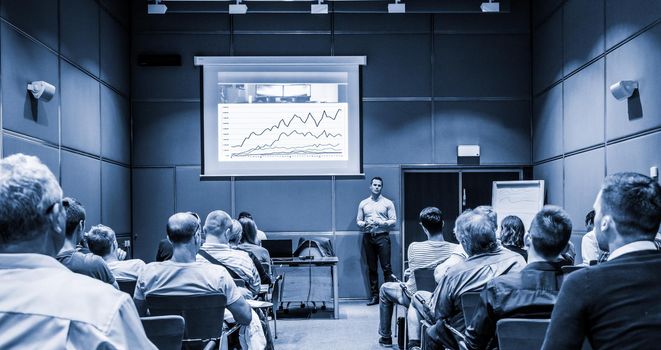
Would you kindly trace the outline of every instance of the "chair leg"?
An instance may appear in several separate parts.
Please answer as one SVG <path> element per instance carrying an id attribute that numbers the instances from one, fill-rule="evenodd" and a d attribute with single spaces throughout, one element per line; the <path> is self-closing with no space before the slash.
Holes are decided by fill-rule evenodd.
<path id="1" fill-rule="evenodd" d="M 274 338 L 277 339 L 277 311 L 275 307 L 273 304 L 272 309 L 274 324 Z"/>

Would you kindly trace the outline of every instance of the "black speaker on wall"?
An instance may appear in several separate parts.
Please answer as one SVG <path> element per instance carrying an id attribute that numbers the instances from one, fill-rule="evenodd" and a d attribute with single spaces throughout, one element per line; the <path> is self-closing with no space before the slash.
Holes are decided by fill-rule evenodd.
<path id="1" fill-rule="evenodd" d="M 181 66 L 181 55 L 177 54 L 138 54 L 138 66 L 148 67 L 171 66 Z"/>

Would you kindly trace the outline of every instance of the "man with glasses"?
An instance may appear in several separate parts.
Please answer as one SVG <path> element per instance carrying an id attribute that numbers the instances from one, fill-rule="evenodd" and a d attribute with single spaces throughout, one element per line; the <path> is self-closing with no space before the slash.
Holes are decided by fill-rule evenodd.
<path id="1" fill-rule="evenodd" d="M 156 349 L 147 338 L 133 303 L 128 295 L 89 277 L 73 273 L 53 258 L 60 250 L 64 243 L 66 214 L 62 201 L 62 191 L 51 171 L 35 157 L 16 154 L 0 160 L 0 297 L 0 349 L 66 349 Z"/>
<path id="2" fill-rule="evenodd" d="M 84 207 L 76 199 L 67 197 L 63 199 L 62 203 L 66 213 L 66 221 L 65 240 L 62 248 L 55 258 L 72 271 L 78 273 L 91 277 L 112 285 L 119 288 L 112 273 L 102 258 L 91 253 L 81 253 L 76 250 L 76 246 L 83 236 L 85 228 L 85 221 L 86 213 Z"/>

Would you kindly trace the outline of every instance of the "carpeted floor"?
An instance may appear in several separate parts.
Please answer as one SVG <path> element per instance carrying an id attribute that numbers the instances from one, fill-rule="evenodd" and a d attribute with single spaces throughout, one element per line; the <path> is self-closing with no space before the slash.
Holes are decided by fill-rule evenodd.
<path id="1" fill-rule="evenodd" d="M 333 319 L 332 310 L 312 312 L 311 308 L 300 308 L 300 305 L 291 304 L 287 315 L 282 312 L 278 312 L 277 329 L 278 337 L 275 341 L 275 350 L 322 350 L 329 349 L 346 350 L 344 349 L 373 350 L 386 349 L 378 344 L 379 305 L 366 306 L 364 301 L 340 301 L 340 319 Z M 395 323 L 393 319 L 393 333 L 396 333 Z M 399 316 L 403 315 L 403 309 L 399 309 Z M 395 345 L 398 338 L 393 338 Z"/>

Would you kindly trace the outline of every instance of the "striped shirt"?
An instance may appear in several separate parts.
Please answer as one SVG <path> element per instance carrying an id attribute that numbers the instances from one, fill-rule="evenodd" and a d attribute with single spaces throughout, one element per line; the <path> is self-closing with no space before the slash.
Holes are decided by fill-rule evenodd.
<path id="1" fill-rule="evenodd" d="M 257 295 L 260 291 L 260 287 L 261 283 L 259 274 L 253 262 L 248 253 L 239 250 L 231 249 L 229 245 L 216 243 L 204 243 L 200 249 L 205 251 L 214 258 L 233 271 L 244 281 L 245 281 L 246 287 L 253 295 Z M 208 262 L 205 258 L 198 254 L 196 260 L 199 262 Z"/>
<path id="2" fill-rule="evenodd" d="M 458 245 L 450 242 L 429 240 L 421 242 L 413 242 L 409 245 L 408 252 L 408 268 L 404 275 L 409 275 L 409 279 L 407 281 L 407 289 L 414 293 L 418 290 L 417 289 L 415 278 L 414 271 L 418 269 L 433 268 L 443 262 L 454 253 L 458 250 Z"/>

